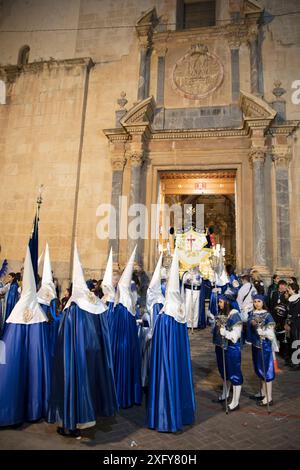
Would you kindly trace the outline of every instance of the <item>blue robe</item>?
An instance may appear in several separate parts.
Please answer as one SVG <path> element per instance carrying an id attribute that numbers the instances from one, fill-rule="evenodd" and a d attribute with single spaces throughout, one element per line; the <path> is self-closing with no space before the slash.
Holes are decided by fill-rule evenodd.
<path id="1" fill-rule="evenodd" d="M 141 365 L 140 348 L 138 336 L 138 328 L 136 323 L 136 319 L 121 303 L 115 307 L 112 328 L 111 340 L 116 388 L 119 406 L 122 408 L 127 408 L 135 405 L 140 405 L 142 401 L 141 376 Z"/>
<path id="2" fill-rule="evenodd" d="M 150 317 L 149 313 L 145 312 L 142 318 L 142 323 L 138 329 L 138 334 L 140 345 L 141 369 L 141 373 L 142 387 L 146 387 L 148 384 L 148 378 L 150 361 L 151 345 L 151 339 L 149 339 L 150 327 Z"/>
<path id="3" fill-rule="evenodd" d="M 205 300 L 206 290 L 206 286 L 202 280 L 200 291 L 199 300 L 199 310 L 198 323 L 198 327 L 199 329 L 203 329 L 206 328 L 207 325 L 205 311 Z"/>
<path id="4" fill-rule="evenodd" d="M 227 284 L 223 286 L 216 286 L 216 288 L 220 289 L 220 293 L 213 292 L 213 291 L 214 288 L 211 289 L 210 299 L 209 310 L 215 317 L 218 313 L 218 307 L 219 295 L 223 295 L 228 287 L 228 284 Z"/>
<path id="5" fill-rule="evenodd" d="M 159 313 L 161 310 L 163 306 L 163 304 L 159 303 L 155 303 L 152 308 L 152 324 L 153 322 L 152 328 L 154 329 Z"/>
<path id="6" fill-rule="evenodd" d="M 113 416 L 118 408 L 114 381 L 112 356 L 106 314 L 92 314 L 81 309 L 73 302 L 70 307 L 64 311 L 59 330 L 53 367 L 51 392 L 48 417 L 48 422 L 58 422 L 66 429 L 75 430 L 77 426 L 96 421 L 99 416 Z"/>
<path id="7" fill-rule="evenodd" d="M 193 424 L 195 420 L 195 403 L 189 342 L 187 324 L 178 323 L 172 316 L 161 313 L 158 318 L 155 326 L 152 344 L 149 383 L 149 395 L 147 407 L 147 413 L 148 427 L 161 432 L 175 432 L 183 428 L 183 426 Z"/>
<path id="8" fill-rule="evenodd" d="M 219 327 L 215 325 L 213 333 L 213 341 L 215 345 L 215 350 L 217 362 L 218 369 L 221 376 L 224 381 L 224 368 L 222 347 L 224 347 L 225 365 L 226 379 L 230 381 L 234 386 L 241 385 L 243 384 L 243 377 L 241 367 L 241 341 L 240 339 L 235 343 L 229 340 L 222 338 L 219 332 Z M 237 313 L 233 313 L 227 320 L 225 328 L 230 331 L 236 323 L 242 323 L 241 316 Z"/>
<path id="9" fill-rule="evenodd" d="M 18 301 L 20 296 L 19 297 L 18 287 L 19 287 L 17 282 L 12 282 L 8 291 L 6 295 L 5 310 L 4 320 L 2 332 L 2 337 L 4 334 L 7 326 L 6 321 L 10 315 L 13 309 Z"/>
<path id="10" fill-rule="evenodd" d="M 254 369 L 257 376 L 262 380 L 266 380 L 266 382 L 273 381 L 275 378 L 275 372 L 273 355 L 272 348 L 272 342 L 266 338 L 262 340 L 262 349 L 259 335 L 257 333 L 256 328 L 251 323 L 254 317 L 254 313 L 250 311 L 247 324 L 247 333 L 246 340 L 252 344 L 252 357 Z M 266 312 L 264 315 L 263 313 L 265 325 L 275 323 L 270 313 Z M 264 371 L 262 355 L 262 350 L 263 352 L 265 370 L 266 374 L 264 374 Z"/>
<path id="11" fill-rule="evenodd" d="M 57 299 L 53 299 L 50 304 L 50 306 L 44 304 L 40 304 L 41 307 L 49 319 L 49 344 L 51 357 L 52 361 L 53 361 L 55 354 L 56 344 L 60 322 L 62 318 L 62 313 L 60 313 L 57 317 L 56 312 Z"/>
<path id="12" fill-rule="evenodd" d="M 47 417 L 48 404 L 50 389 L 50 369 L 49 334 L 47 321 L 30 325 L 9 323 L 7 325 L 3 340 L 6 346 L 6 364 L 0 364 L 0 426 L 14 425 L 29 421 L 34 421 Z"/>
<path id="13" fill-rule="evenodd" d="M 106 303 L 106 304 L 108 308 L 106 313 L 108 326 L 110 334 L 111 334 L 113 322 L 114 310 L 114 302 L 110 301 Z"/>

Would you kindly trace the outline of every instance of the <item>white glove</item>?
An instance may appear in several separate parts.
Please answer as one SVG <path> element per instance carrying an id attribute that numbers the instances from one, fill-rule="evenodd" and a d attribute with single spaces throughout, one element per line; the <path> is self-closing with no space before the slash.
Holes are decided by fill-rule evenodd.
<path id="1" fill-rule="evenodd" d="M 212 292 L 218 294 L 219 294 L 223 291 L 221 290 L 223 289 L 219 288 L 216 287 L 212 289 Z"/>
<path id="2" fill-rule="evenodd" d="M 220 335 L 224 337 L 226 336 L 226 329 L 223 327 L 221 327 L 220 330 Z"/>
<path id="3" fill-rule="evenodd" d="M 265 334 L 262 328 L 260 327 L 258 327 L 257 330 L 258 335 L 263 338 L 265 337 Z"/>

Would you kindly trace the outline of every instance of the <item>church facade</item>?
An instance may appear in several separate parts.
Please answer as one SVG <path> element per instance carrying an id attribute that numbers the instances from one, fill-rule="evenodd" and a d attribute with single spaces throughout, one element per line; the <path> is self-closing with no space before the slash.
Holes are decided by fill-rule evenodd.
<path id="1" fill-rule="evenodd" d="M 105 265 L 109 246 L 113 247 L 116 264 L 123 266 L 137 241 L 122 235 L 131 217 L 124 209 L 125 205 L 144 204 L 149 214 L 154 203 L 159 209 L 144 227 L 144 240 L 138 240 L 138 261 L 149 273 L 153 270 L 160 250 L 171 249 L 161 237 L 161 224 L 165 205 L 174 202 L 204 205 L 205 226 L 215 226 L 215 234 L 226 247 L 228 258 L 238 269 L 255 268 L 267 278 L 275 271 L 282 276 L 300 275 L 300 152 L 300 99 L 296 89 L 300 87 L 300 18 L 296 1 L 218 0 L 214 1 L 154 0 L 58 0 L 41 2 L 19 0 L 13 1 L 3 0 L 0 6 L 0 154 L 1 174 L 0 197 L 0 235 L 1 257 L 7 257 L 12 269 L 18 270 L 23 259 L 34 213 L 35 200 L 40 184 L 44 187 L 40 219 L 40 241 L 49 243 L 56 276 L 63 280 L 69 279 L 72 253 L 76 239 L 87 276 L 100 277 Z M 116 223 L 116 238 L 102 240 L 97 230 L 101 204 L 111 204 L 121 216 Z"/>

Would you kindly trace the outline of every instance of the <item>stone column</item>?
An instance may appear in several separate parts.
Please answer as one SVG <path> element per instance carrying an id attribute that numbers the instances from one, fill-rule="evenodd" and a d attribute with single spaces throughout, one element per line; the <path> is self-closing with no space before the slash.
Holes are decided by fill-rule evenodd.
<path id="1" fill-rule="evenodd" d="M 111 204 L 115 209 L 115 213 L 111 214 L 110 225 L 109 251 L 111 247 L 113 251 L 113 259 L 114 263 L 119 264 L 119 253 L 120 215 L 120 197 L 122 194 L 123 176 L 123 172 L 126 161 L 122 155 L 118 156 L 113 156 L 111 160 L 112 168 L 113 171 L 112 176 L 112 181 Z M 113 216 L 116 215 L 116 218 Z"/>
<path id="2" fill-rule="evenodd" d="M 233 37 L 229 39 L 229 44 L 231 52 L 231 72 L 232 94 L 232 102 L 236 104 L 239 100 L 240 92 L 240 81 L 239 58 L 239 53 L 240 43 L 239 39 Z"/>
<path id="3" fill-rule="evenodd" d="M 130 183 L 129 204 L 129 208 L 134 204 L 140 204 L 141 185 L 141 181 L 142 173 L 141 171 L 144 158 L 144 153 L 141 149 L 141 151 L 135 151 L 129 154 L 129 160 L 131 168 Z M 133 239 L 128 235 L 127 252 L 129 258 L 136 244 L 140 245 L 139 240 Z M 138 253 L 136 258 L 136 262 L 140 263 L 140 254 L 138 249 Z"/>
<path id="4" fill-rule="evenodd" d="M 138 101 L 143 100 L 147 98 L 149 94 L 149 86 L 150 64 L 150 49 L 146 38 L 142 42 L 140 52 L 140 62 L 139 73 L 138 92 L 137 97 Z"/>
<path id="5" fill-rule="evenodd" d="M 254 252 L 254 264 L 253 269 L 257 270 L 263 275 L 269 275 L 269 271 L 267 267 L 266 248 L 266 225 L 265 202 L 265 195 L 264 191 L 265 187 L 264 176 L 265 148 L 253 147 L 250 152 L 249 159 L 253 169 L 253 211 L 254 215 L 253 220 L 253 228 L 254 242 L 253 246 Z"/>
<path id="6" fill-rule="evenodd" d="M 156 103 L 158 107 L 163 107 L 164 105 L 164 97 L 165 75 L 165 58 L 167 51 L 167 47 L 165 43 L 157 43 L 159 44 L 155 44 L 155 50 L 157 54 L 157 86 Z"/>
<path id="7" fill-rule="evenodd" d="M 253 27 L 250 31 L 248 39 L 250 50 L 250 73 L 251 89 L 251 93 L 255 95 L 260 95 L 259 90 L 259 57 L 257 27 Z"/>
<path id="8" fill-rule="evenodd" d="M 275 168 L 276 205 L 276 209 L 277 245 L 277 262 L 276 273 L 282 276 L 290 276 L 294 275 L 293 269 L 291 267 L 291 244 L 290 221 L 289 183 L 289 163 L 291 160 L 291 152 L 289 148 L 280 149 L 280 148 L 273 147 L 272 158 Z"/>

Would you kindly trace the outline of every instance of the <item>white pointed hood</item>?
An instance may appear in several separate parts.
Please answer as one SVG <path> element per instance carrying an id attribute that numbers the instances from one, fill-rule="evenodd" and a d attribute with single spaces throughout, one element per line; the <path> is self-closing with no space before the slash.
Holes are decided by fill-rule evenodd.
<path id="1" fill-rule="evenodd" d="M 162 310 L 165 314 L 173 317 L 177 322 L 182 323 L 186 323 L 186 316 L 184 302 L 181 295 L 180 291 L 179 274 L 179 265 L 178 250 L 176 246 L 173 256 L 167 287 L 165 304 Z"/>
<path id="2" fill-rule="evenodd" d="M 98 297 L 94 293 L 89 290 L 85 281 L 83 272 L 82 267 L 80 261 L 76 243 L 75 242 L 74 251 L 73 265 L 72 288 L 72 294 L 65 307 L 65 309 L 69 307 L 72 302 L 76 303 L 81 309 L 86 311 L 89 313 L 98 314 L 102 313 L 107 310 L 107 309 Z"/>
<path id="3" fill-rule="evenodd" d="M 38 303 L 35 280 L 29 247 L 27 245 L 26 257 L 25 257 L 22 287 L 21 295 L 19 300 L 13 309 L 7 320 L 7 323 L 24 324 L 29 325 L 48 321 L 48 318 Z"/>
<path id="4" fill-rule="evenodd" d="M 53 282 L 52 270 L 49 251 L 48 243 L 46 243 L 43 271 L 42 280 L 41 286 L 37 294 L 38 302 L 45 305 L 50 305 L 51 301 L 57 297 L 55 286 Z"/>
<path id="5" fill-rule="evenodd" d="M 111 247 L 108 259 L 106 268 L 102 282 L 102 288 L 105 298 L 106 302 L 114 302 L 116 293 L 115 289 L 113 285 L 113 254 L 112 249 Z"/>
<path id="6" fill-rule="evenodd" d="M 44 251 L 42 251 L 42 252 L 38 259 L 38 272 L 40 267 L 42 260 L 42 259 L 44 255 Z"/>
<path id="7" fill-rule="evenodd" d="M 131 283 L 134 266 L 134 261 L 136 253 L 137 247 L 136 245 L 118 283 L 117 296 L 116 304 L 121 304 L 133 315 L 135 315 L 135 306 L 134 297 L 131 291 Z"/>
<path id="8" fill-rule="evenodd" d="M 161 273 L 163 254 L 161 253 L 147 291 L 147 308 L 150 315 L 154 304 L 164 304 L 165 300 L 165 299 L 162 293 L 161 284 Z"/>

